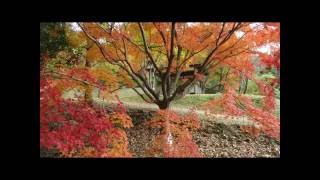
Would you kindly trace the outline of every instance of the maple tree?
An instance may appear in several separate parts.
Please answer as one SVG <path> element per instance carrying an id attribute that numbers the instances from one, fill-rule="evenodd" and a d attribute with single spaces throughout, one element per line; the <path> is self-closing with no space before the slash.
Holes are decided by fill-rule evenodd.
<path id="1" fill-rule="evenodd" d="M 131 127 L 130 119 L 122 107 L 122 113 L 115 112 L 101 117 L 101 112 L 93 112 L 93 100 L 91 96 L 94 87 L 104 90 L 107 94 L 119 88 L 119 79 L 122 79 L 122 84 L 133 89 L 145 102 L 157 104 L 160 109 L 156 116 L 150 121 L 149 126 L 163 128 L 161 135 L 157 138 L 150 152 L 160 156 L 171 157 L 200 156 L 189 132 L 199 127 L 197 117 L 192 113 L 188 116 L 179 115 L 169 109 L 171 102 L 183 97 L 187 88 L 193 83 L 200 81 L 205 82 L 207 74 L 220 71 L 219 90 L 224 92 L 221 98 L 210 100 L 204 107 L 208 113 L 215 113 L 220 112 L 237 116 L 247 116 L 260 124 L 260 128 L 251 128 L 243 127 L 242 129 L 254 135 L 261 131 L 274 138 L 279 138 L 280 124 L 279 120 L 274 114 L 275 105 L 273 87 L 279 83 L 278 78 L 270 84 L 255 78 L 255 69 L 251 61 L 252 57 L 258 55 L 262 64 L 268 68 L 273 67 L 280 71 L 280 46 L 270 46 L 272 53 L 268 54 L 257 51 L 259 47 L 270 44 L 280 44 L 280 23 L 259 23 L 255 26 L 251 23 L 230 22 L 212 23 L 155 22 L 135 23 L 76 23 L 80 30 L 76 32 L 68 30 L 67 35 L 68 42 L 73 49 L 72 53 L 63 51 L 54 58 L 43 55 L 44 62 L 51 67 L 46 73 L 59 77 L 59 80 L 46 79 L 44 84 L 41 88 L 51 94 L 40 98 L 45 105 L 40 108 L 51 109 L 47 103 L 53 101 L 53 106 L 58 109 L 65 105 L 72 112 L 75 107 L 83 108 L 88 110 L 72 118 L 77 119 L 79 115 L 85 117 L 101 125 L 85 124 L 89 127 L 85 127 L 97 131 L 91 135 L 97 142 L 87 147 L 82 143 L 86 142 L 80 134 L 62 131 L 49 131 L 48 121 L 56 118 L 61 119 L 67 128 L 73 127 L 77 133 L 81 131 L 69 124 L 69 120 L 58 114 L 63 111 L 53 112 L 50 120 L 50 115 L 43 113 L 42 117 L 45 125 L 42 134 L 52 139 L 52 141 L 42 140 L 45 147 L 54 145 L 65 154 L 75 153 L 71 146 L 76 149 L 76 153 L 91 156 L 103 156 L 103 152 L 108 152 L 106 156 L 119 151 L 128 156 L 125 132 L 117 129 L 120 122 L 120 128 Z M 235 89 L 243 90 L 241 82 L 246 81 L 246 87 L 248 79 L 256 82 L 262 95 L 264 95 L 262 109 L 252 104 L 252 99 L 237 93 Z M 83 88 L 85 93 L 83 102 L 76 104 L 58 98 L 63 90 L 70 89 L 75 87 Z M 150 65 L 154 68 L 155 75 L 160 85 L 160 89 L 155 89 L 148 79 L 147 72 Z M 116 69 L 117 74 L 106 72 L 105 68 L 95 67 L 96 63 L 107 63 Z M 192 65 L 198 65 L 187 78 L 182 78 L 182 74 Z M 116 150 L 105 150 L 107 143 L 120 144 Z M 74 143 L 62 144 L 66 137 L 74 139 Z M 80 122 L 86 122 L 79 118 L 79 128 L 84 129 Z M 110 132 L 104 135 L 98 134 L 103 130 Z M 227 73 L 223 73 L 223 68 L 227 68 Z M 56 142 L 53 137 L 61 140 Z M 92 117 L 88 118 L 88 112 Z M 118 133 L 110 133 L 114 131 Z"/>
<path id="2" fill-rule="evenodd" d="M 117 28 L 109 29 L 98 23 L 79 23 L 79 25 L 88 37 L 96 43 L 105 59 L 112 64 L 117 65 L 127 73 L 143 91 L 145 95 L 139 94 L 145 101 L 156 103 L 162 109 L 166 109 L 169 105 L 177 96 L 182 95 L 185 88 L 203 74 L 205 70 L 213 60 L 213 53 L 228 40 L 232 37 L 233 33 L 242 26 L 241 23 L 225 24 L 211 24 L 198 27 L 190 27 L 183 23 L 131 23 L 119 25 Z M 199 71 L 184 83 L 178 84 L 181 73 L 192 61 L 195 61 L 194 57 L 202 51 L 207 51 L 206 55 Z M 147 78 L 144 73 L 148 63 L 151 63 L 155 69 L 157 75 L 160 79 L 162 94 L 153 90 L 147 82 Z M 176 76 L 172 81 L 170 77 L 172 75 Z M 217 38 L 213 35 L 214 33 L 219 37 Z M 105 42 L 102 41 L 103 37 Z"/>
<path id="3" fill-rule="evenodd" d="M 94 42 L 100 50 L 99 54 L 103 56 L 106 61 L 123 69 L 132 80 L 140 87 L 144 94 L 137 92 L 145 101 L 154 103 L 158 105 L 160 109 L 166 109 L 172 101 L 177 99 L 182 96 L 186 88 L 195 81 L 199 81 L 206 72 L 212 71 L 214 67 L 228 60 L 233 59 L 232 63 L 238 63 L 234 58 L 241 59 L 240 57 L 248 56 L 252 53 L 254 48 L 263 45 L 266 41 L 275 37 L 274 32 L 270 35 L 266 35 L 265 29 L 261 30 L 257 27 L 250 27 L 250 23 L 200 23 L 188 25 L 188 23 L 117 23 L 112 26 L 99 23 L 77 23 L 88 38 Z M 152 64 L 155 69 L 157 78 L 159 76 L 161 87 L 161 92 L 156 92 L 149 84 L 145 73 L 148 64 Z M 185 81 L 180 80 L 181 73 L 191 64 L 198 63 L 200 65 L 196 72 Z M 236 31 L 244 33 L 240 37 L 236 35 Z M 248 64 L 233 64 L 241 66 L 250 65 Z"/>

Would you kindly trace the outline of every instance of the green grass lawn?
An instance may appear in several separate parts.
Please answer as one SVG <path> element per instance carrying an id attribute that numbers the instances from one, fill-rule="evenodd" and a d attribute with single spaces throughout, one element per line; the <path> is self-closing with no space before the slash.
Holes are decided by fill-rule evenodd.
<path id="1" fill-rule="evenodd" d="M 175 106 L 184 107 L 199 106 L 204 103 L 217 96 L 219 96 L 218 94 L 214 94 L 198 95 L 191 95 L 188 94 L 176 101 L 172 102 L 172 105 Z M 143 99 L 132 90 L 130 89 L 124 89 L 117 92 L 119 96 L 120 100 L 127 102 L 138 102 L 145 103 Z"/>
<path id="2" fill-rule="evenodd" d="M 218 97 L 222 94 L 188 94 L 183 97 L 182 98 L 172 102 L 172 106 L 177 107 L 185 108 L 194 107 L 199 107 L 206 102 L 216 97 Z M 117 92 L 121 101 L 127 102 L 144 103 L 145 103 L 143 99 L 138 95 L 137 95 L 135 91 L 131 89 L 122 89 Z M 251 97 L 256 105 L 259 106 L 261 105 L 261 100 L 264 96 L 256 95 L 246 95 Z M 276 109 L 275 113 L 279 118 L 280 116 L 280 100 L 276 98 Z"/>
<path id="3" fill-rule="evenodd" d="M 218 97 L 222 95 L 220 94 L 188 94 L 186 95 L 180 99 L 172 102 L 172 106 L 175 107 L 182 108 L 199 107 L 203 104 L 216 97 Z M 118 95 L 121 101 L 125 102 L 142 103 L 146 103 L 134 90 L 130 89 L 121 89 L 116 92 Z M 254 102 L 257 106 L 261 106 L 261 100 L 264 96 L 254 95 L 246 95 L 252 97 Z M 275 112 L 276 116 L 280 117 L 280 100 L 276 98 L 276 110 Z M 94 95 L 92 96 L 96 97 L 97 95 L 97 91 L 94 91 Z M 68 92 L 70 93 L 66 93 L 66 95 L 70 97 L 72 93 Z M 140 89 L 137 90 L 141 92 L 142 93 Z"/>
<path id="4" fill-rule="evenodd" d="M 177 101 L 172 102 L 173 105 L 181 107 L 193 107 L 191 106 L 199 107 L 203 104 L 216 97 L 218 97 L 221 95 L 219 94 L 188 94 L 186 95 L 180 99 L 176 100 Z"/>

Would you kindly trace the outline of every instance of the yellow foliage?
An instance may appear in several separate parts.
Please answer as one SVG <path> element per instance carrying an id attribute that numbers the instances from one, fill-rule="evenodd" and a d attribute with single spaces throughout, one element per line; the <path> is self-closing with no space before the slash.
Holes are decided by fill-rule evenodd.
<path id="1" fill-rule="evenodd" d="M 102 55 L 100 50 L 98 46 L 97 45 L 93 45 L 87 52 L 86 57 L 87 60 L 91 61 L 104 59 L 103 55 Z"/>
<path id="2" fill-rule="evenodd" d="M 80 47 L 81 45 L 85 45 L 87 40 L 87 38 L 83 32 L 78 32 L 70 31 L 71 30 L 67 31 L 67 39 L 71 47 L 76 48 Z"/>
<path id="3" fill-rule="evenodd" d="M 118 88 L 119 84 L 118 83 L 119 80 L 117 78 L 110 69 L 99 67 L 95 68 L 93 68 L 89 69 L 90 74 L 96 79 L 104 81 L 105 86 L 108 90 L 112 90 Z"/>
<path id="4" fill-rule="evenodd" d="M 130 116 L 124 113 L 112 112 L 114 113 L 111 113 L 110 119 L 113 124 L 119 125 L 125 128 L 129 128 L 133 127 L 132 120 Z"/>
<path id="5" fill-rule="evenodd" d="M 77 155 L 77 156 L 82 157 L 98 157 L 97 151 L 92 147 L 86 147 L 82 149 L 81 149 Z"/>

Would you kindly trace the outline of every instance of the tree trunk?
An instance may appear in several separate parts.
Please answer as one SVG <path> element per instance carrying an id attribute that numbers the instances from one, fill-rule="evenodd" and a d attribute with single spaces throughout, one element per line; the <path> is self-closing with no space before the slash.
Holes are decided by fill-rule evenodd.
<path id="1" fill-rule="evenodd" d="M 93 100 L 92 95 L 93 90 L 92 86 L 88 85 L 84 85 L 85 91 L 84 98 L 85 102 L 86 102 L 91 105 L 93 104 Z M 91 66 L 91 62 L 90 64 L 89 60 L 84 57 L 84 65 L 86 68 L 90 68 Z M 87 51 L 89 49 L 88 47 Z"/>
<path id="2" fill-rule="evenodd" d="M 245 94 L 247 90 L 248 82 L 248 78 L 246 78 L 245 83 L 244 91 L 243 94 Z"/>
<path id="3" fill-rule="evenodd" d="M 93 100 L 92 96 L 93 88 L 89 85 L 85 85 L 85 91 L 84 98 L 87 103 L 91 105 L 93 104 Z"/>
<path id="4" fill-rule="evenodd" d="M 99 91 L 97 93 L 97 97 L 100 98 L 101 90 L 100 89 L 96 90 Z"/>
<path id="5" fill-rule="evenodd" d="M 180 78 L 180 76 L 182 72 L 183 71 L 178 71 L 176 75 L 174 80 L 172 81 L 171 85 L 171 89 L 169 90 L 171 90 L 170 94 L 171 94 L 176 90 L 178 82 Z"/>
<path id="6" fill-rule="evenodd" d="M 169 101 L 162 101 L 157 104 L 158 105 L 160 109 L 168 109 L 171 102 Z"/>
<path id="7" fill-rule="evenodd" d="M 221 92 L 222 90 L 222 86 L 223 72 L 223 68 L 221 68 L 220 71 L 219 83 L 219 87 L 218 92 Z"/>
<path id="8" fill-rule="evenodd" d="M 238 89 L 239 93 L 240 94 L 245 94 L 247 90 L 248 80 L 248 79 L 245 75 L 241 74 L 240 76 L 239 91 Z"/>
<path id="9" fill-rule="evenodd" d="M 243 76 L 241 72 L 240 77 L 239 86 L 238 93 L 241 94 L 243 87 L 242 89 L 243 85 Z"/>

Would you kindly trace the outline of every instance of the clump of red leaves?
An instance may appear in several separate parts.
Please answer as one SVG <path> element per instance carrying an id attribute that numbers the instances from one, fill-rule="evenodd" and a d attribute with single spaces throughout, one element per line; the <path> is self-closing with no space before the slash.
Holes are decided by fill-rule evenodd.
<path id="1" fill-rule="evenodd" d="M 274 67 L 278 70 L 280 70 L 280 50 L 278 50 L 276 51 L 270 55 L 262 53 L 258 53 L 261 59 L 261 65 L 263 65 L 267 67 L 268 68 Z"/>
<path id="2" fill-rule="evenodd" d="M 196 130 L 200 128 L 200 123 L 199 119 L 197 115 L 194 111 L 190 111 L 189 113 L 184 115 L 180 115 L 173 111 L 169 110 L 159 110 L 155 116 L 147 123 L 150 127 L 155 128 L 161 128 L 161 133 L 156 138 L 147 153 L 149 155 L 157 157 L 201 157 L 197 144 L 192 140 L 192 136 L 190 132 Z"/>
<path id="3" fill-rule="evenodd" d="M 74 101 L 61 98 L 62 93 L 59 88 L 56 87 L 55 79 L 52 79 L 50 76 L 46 77 L 42 76 L 40 83 L 40 147 L 49 149 L 54 148 L 58 150 L 62 155 L 64 157 L 130 157 L 131 155 L 128 151 L 128 142 L 126 134 L 122 129 L 132 127 L 131 118 L 126 115 L 125 109 L 120 108 L 113 114 L 108 115 L 104 110 L 97 110 L 84 101 Z M 66 84 L 68 81 L 64 81 Z"/>
<path id="4" fill-rule="evenodd" d="M 202 107 L 206 110 L 207 115 L 211 113 L 213 114 L 218 113 L 235 116 L 246 116 L 259 124 L 259 127 L 251 126 L 245 126 L 241 128 L 243 130 L 255 136 L 259 135 L 260 132 L 264 132 L 268 136 L 280 140 L 280 120 L 274 114 L 275 104 L 274 100 L 273 91 L 271 93 L 271 90 L 261 84 L 259 85 L 264 88 L 267 93 L 265 98 L 263 98 L 264 106 L 261 108 L 257 107 L 252 103 L 252 99 L 250 97 L 238 94 L 231 88 L 229 86 L 225 86 L 226 90 L 222 97 L 211 100 Z"/>

